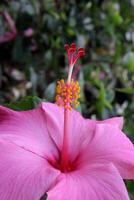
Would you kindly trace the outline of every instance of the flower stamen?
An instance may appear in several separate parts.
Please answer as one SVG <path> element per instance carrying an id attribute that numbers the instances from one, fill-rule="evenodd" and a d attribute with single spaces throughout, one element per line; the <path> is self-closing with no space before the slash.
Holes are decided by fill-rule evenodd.
<path id="1" fill-rule="evenodd" d="M 78 98 L 79 100 L 80 96 L 80 87 L 78 81 L 74 81 L 73 78 L 70 83 L 70 84 L 64 82 L 63 78 L 62 80 L 61 80 L 57 82 L 56 93 L 57 93 L 56 97 L 56 101 L 57 105 L 62 106 L 66 109 L 67 109 L 71 110 L 71 106 L 76 108 L 79 104 Z"/>
<path id="2" fill-rule="evenodd" d="M 78 100 L 80 97 L 80 87 L 78 81 L 74 81 L 72 78 L 73 70 L 75 64 L 79 58 L 85 54 L 85 52 L 83 48 L 79 48 L 78 50 L 75 43 L 70 44 L 72 45 L 65 44 L 65 48 L 68 54 L 68 64 L 69 62 L 68 71 L 68 75 L 66 83 L 63 79 L 57 82 L 56 93 L 57 93 L 56 97 L 56 101 L 57 105 L 65 107 L 64 108 L 64 120 L 63 139 L 63 143 L 61 153 L 61 157 L 60 168 L 62 172 L 66 172 L 69 171 L 70 167 L 69 158 L 69 146 L 68 142 L 69 142 L 68 136 L 69 132 L 70 116 L 71 111 L 72 107 L 77 107 L 79 104 Z"/>

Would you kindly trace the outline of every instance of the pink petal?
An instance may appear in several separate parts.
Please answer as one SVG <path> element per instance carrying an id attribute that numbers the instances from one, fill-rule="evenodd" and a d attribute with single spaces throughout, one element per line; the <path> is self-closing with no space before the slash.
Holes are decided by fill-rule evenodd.
<path id="1" fill-rule="evenodd" d="M 70 162 L 73 162 L 76 158 L 79 166 L 83 165 L 90 162 L 103 162 L 101 163 L 108 162 L 113 162 L 120 172 L 123 178 L 127 178 L 129 179 L 134 178 L 134 150 L 133 145 L 127 137 L 120 130 L 123 123 L 123 118 L 113 118 L 106 120 L 97 122 L 99 121 L 85 119 L 76 111 L 72 110 L 70 113 L 70 128 L 68 137 L 69 141 Z M 48 103 L 44 103 L 42 106 L 45 112 L 46 119 L 48 130 L 59 149 L 61 152 L 63 137 L 63 108 L 61 108 L 56 105 Z M 99 127 L 104 127 L 100 129 Z"/>
<path id="2" fill-rule="evenodd" d="M 1 158 L 0 165 L 0 199 L 3 200 L 39 200 L 44 193 L 45 193 L 54 181 L 57 176 L 58 176 L 59 172 L 53 168 L 48 164 L 46 160 L 40 157 L 35 154 L 25 150 L 9 142 L 2 140 L 0 140 L 0 160 Z"/>
<path id="3" fill-rule="evenodd" d="M 69 139 L 70 158 L 72 162 L 76 157 L 77 157 L 81 150 L 81 149 L 85 147 L 93 137 L 95 132 L 95 128 L 97 124 L 110 124 L 114 126 L 121 127 L 123 124 L 123 118 L 121 117 L 115 117 L 107 120 L 101 121 L 97 121 L 93 120 L 85 119 L 81 116 L 79 112 L 73 110 L 71 111 L 70 112 L 70 122 Z M 47 103 L 42 103 L 42 108 L 44 109 L 47 123 L 47 127 L 51 136 L 55 142 L 60 151 L 61 151 L 62 147 L 63 135 L 63 131 L 64 117 L 63 115 L 64 109 L 60 107 L 55 104 Z"/>
<path id="4" fill-rule="evenodd" d="M 81 154 L 81 158 L 79 162 L 84 166 L 87 163 L 113 163 L 117 168 L 124 179 L 134 179 L 134 146 L 126 135 L 120 130 L 115 126 L 110 125 L 106 124 L 100 124 L 96 126 L 96 129 L 95 134 L 93 139 L 89 144 L 88 148 L 82 153 Z"/>
<path id="5" fill-rule="evenodd" d="M 104 123 L 114 125 L 121 129 L 123 128 L 123 117 L 115 117 L 101 121 L 97 121 L 98 124 L 103 124 Z"/>
<path id="6" fill-rule="evenodd" d="M 12 142 L 20 146 L 37 154 L 46 158 L 52 159 L 56 159 L 58 156 L 58 151 L 49 134 L 46 125 L 46 121 L 43 109 L 39 108 L 27 111 L 14 111 L 10 109 L 0 106 L 0 139 L 4 139 Z"/>
<path id="7" fill-rule="evenodd" d="M 84 148 L 92 138 L 93 137 L 96 123 L 95 121 L 89 120 L 84 119 L 80 114 L 80 113 L 74 110 L 71 110 L 69 116 L 70 123 L 69 124 L 69 131 L 68 135 L 69 145 L 70 161 L 73 161 L 78 155 L 82 148 Z M 42 106 L 43 110 L 44 108 L 46 118 L 47 126 L 49 132 L 51 136 L 55 142 L 61 152 L 62 147 L 63 137 L 63 131 L 64 117 L 63 115 L 64 109 L 60 107 L 55 104 L 47 103 L 43 103 Z"/>
<path id="8" fill-rule="evenodd" d="M 89 169 L 81 170 L 66 174 L 62 174 L 58 180 L 56 186 L 52 187 L 48 192 L 48 196 L 47 200 L 55 200 L 53 199 L 60 200 L 90 200 L 129 200 L 129 199 L 125 186 L 121 177 L 115 167 L 111 164 L 107 165 L 90 165 Z"/>

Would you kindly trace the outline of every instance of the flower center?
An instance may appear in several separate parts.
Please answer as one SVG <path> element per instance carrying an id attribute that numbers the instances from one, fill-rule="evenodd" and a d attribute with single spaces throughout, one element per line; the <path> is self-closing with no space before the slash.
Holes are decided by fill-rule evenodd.
<path id="1" fill-rule="evenodd" d="M 61 80 L 57 82 L 56 93 L 57 93 L 56 98 L 56 102 L 58 106 L 62 106 L 66 109 L 67 109 L 71 110 L 71 106 L 76 107 L 79 105 L 78 99 L 80 98 L 80 87 L 78 81 L 74 81 L 73 78 L 70 83 L 70 84 L 64 82 L 63 78 L 62 80 Z"/>
<path id="2" fill-rule="evenodd" d="M 73 170 L 77 169 L 77 160 L 76 160 L 72 163 L 69 162 L 67 166 L 65 167 L 67 168 L 63 168 L 62 164 L 61 166 L 61 161 L 60 160 L 56 161 L 58 160 L 54 161 L 48 160 L 51 166 L 55 167 L 54 168 L 59 170 L 64 173 L 64 172 L 68 173 L 67 172 L 75 171 Z"/>

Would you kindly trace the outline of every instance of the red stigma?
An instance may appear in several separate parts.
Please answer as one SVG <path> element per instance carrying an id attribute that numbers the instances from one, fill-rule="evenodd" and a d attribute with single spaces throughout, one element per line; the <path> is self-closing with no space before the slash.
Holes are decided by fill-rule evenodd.
<path id="1" fill-rule="evenodd" d="M 70 66 L 74 66 L 78 59 L 83 56 L 85 55 L 85 50 L 82 48 L 80 48 L 78 49 L 75 43 L 70 44 L 72 45 L 66 44 L 64 45 L 66 46 L 64 46 L 68 54 L 68 61 Z"/>

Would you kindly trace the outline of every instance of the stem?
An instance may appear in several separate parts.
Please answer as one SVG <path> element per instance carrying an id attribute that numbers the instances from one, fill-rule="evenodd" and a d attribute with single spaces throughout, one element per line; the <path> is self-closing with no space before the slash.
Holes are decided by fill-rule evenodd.
<path id="1" fill-rule="evenodd" d="M 61 167 L 62 171 L 66 171 L 68 167 L 69 158 L 68 151 L 68 135 L 69 129 L 68 131 L 69 125 L 69 111 L 68 109 L 64 109 L 64 128 L 63 143 L 62 149 L 61 160 Z"/>
<path id="2" fill-rule="evenodd" d="M 63 132 L 64 130 L 63 139 L 63 143 L 61 155 L 61 170 L 64 172 L 68 170 L 69 168 L 69 146 L 68 141 L 69 125 L 69 114 L 70 110 L 65 108 L 64 109 L 64 128 Z M 69 66 L 68 78 L 67 79 L 67 84 L 70 84 L 73 70 L 73 66 Z"/>

